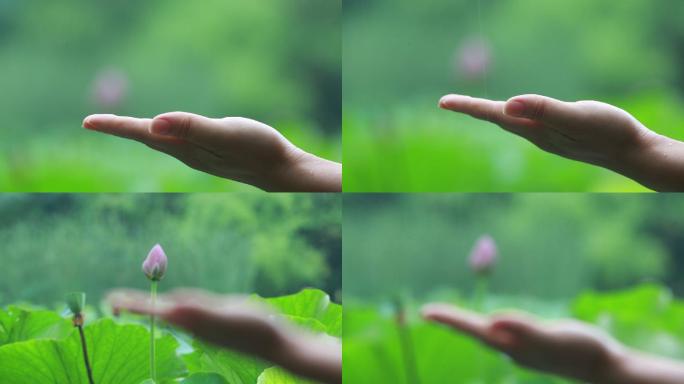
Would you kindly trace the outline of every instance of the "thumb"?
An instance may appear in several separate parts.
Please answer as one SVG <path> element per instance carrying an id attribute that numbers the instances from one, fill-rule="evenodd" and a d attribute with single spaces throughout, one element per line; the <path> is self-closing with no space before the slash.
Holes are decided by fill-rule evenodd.
<path id="1" fill-rule="evenodd" d="M 157 135 L 171 137 L 186 140 L 195 144 L 212 147 L 216 141 L 221 135 L 225 133 L 226 128 L 217 120 L 203 116 L 184 112 L 171 112 L 156 116 L 152 121 L 149 128 L 151 133 Z"/>
<path id="2" fill-rule="evenodd" d="M 581 118 L 580 112 L 576 107 L 575 103 L 570 103 L 539 95 L 524 95 L 514 97 L 507 101 L 504 107 L 504 113 L 509 116 L 519 118 L 524 118 L 560 127 L 576 124 Z"/>
<path id="3" fill-rule="evenodd" d="M 493 319 L 490 326 L 490 339 L 491 343 L 503 349 L 512 349 L 520 347 L 523 344 L 531 342 L 539 336 L 539 332 L 533 319 L 522 315 L 508 315 Z"/>

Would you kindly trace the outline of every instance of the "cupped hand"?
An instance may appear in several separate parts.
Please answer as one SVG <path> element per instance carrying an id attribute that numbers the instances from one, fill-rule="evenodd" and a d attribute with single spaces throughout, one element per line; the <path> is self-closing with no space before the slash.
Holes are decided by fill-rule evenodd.
<path id="1" fill-rule="evenodd" d="M 525 367 L 544 372 L 593 383 L 615 383 L 617 368 L 625 354 L 624 348 L 605 333 L 596 328 L 577 321 L 567 320 L 544 324 L 528 315 L 514 314 L 487 316 L 462 309 L 446 304 L 429 304 L 422 309 L 422 316 L 429 321 L 440 323 L 480 341 L 489 347 L 507 354 L 517 363 Z"/>
<path id="2" fill-rule="evenodd" d="M 461 113 L 496 124 L 506 130 L 526 139 L 545 151 L 571 159 L 597 165 L 625 175 L 648 187 L 659 190 L 684 190 L 684 148 L 684 144 L 654 133 L 627 112 L 614 106 L 596 101 L 565 102 L 538 95 L 524 95 L 515 97 L 505 102 L 482 99 L 459 95 L 446 95 L 439 102 L 441 108 Z"/>
<path id="3" fill-rule="evenodd" d="M 227 296 L 220 296 L 197 290 L 178 290 L 159 296 L 156 305 L 152 306 L 148 292 L 120 289 L 111 292 L 107 299 L 116 313 L 126 311 L 138 314 L 156 315 L 165 322 L 184 329 L 198 338 L 219 346 L 236 350 L 274 363 L 298 375 L 311 379 L 327 383 L 341 383 L 342 371 L 341 345 L 338 339 L 324 335 L 315 335 L 295 327 L 263 305 L 259 305 L 247 297 Z"/>
<path id="4" fill-rule="evenodd" d="M 152 119 L 144 119 L 111 115 L 92 115 L 85 118 L 83 126 L 88 129 L 138 141 L 154 149 L 172 156 L 193 168 L 213 175 L 249 184 L 271 191 L 303 191 L 312 192 L 325 191 L 336 192 L 341 190 L 341 165 L 315 156 L 298 148 L 272 127 L 250 119 L 235 117 L 215 119 L 184 112 L 164 113 Z"/>

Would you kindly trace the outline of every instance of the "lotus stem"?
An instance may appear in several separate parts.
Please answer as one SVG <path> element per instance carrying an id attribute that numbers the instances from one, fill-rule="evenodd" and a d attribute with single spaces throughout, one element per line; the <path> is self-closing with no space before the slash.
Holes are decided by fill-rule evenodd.
<path id="1" fill-rule="evenodd" d="M 83 320 L 81 315 L 77 315 L 74 319 L 74 323 L 77 328 L 79 332 L 84 359 L 84 362 L 87 373 L 89 384 L 94 384 L 94 381 L 88 355 L 87 345 L 83 328 Z"/>
<path id="2" fill-rule="evenodd" d="M 156 304 L 157 288 L 157 281 L 153 280 L 151 284 L 151 300 L 153 312 L 150 316 L 150 365 L 151 379 L 156 383 L 156 375 L 155 352 L 155 346 L 156 342 L 155 337 L 155 316 L 154 312 Z"/>
<path id="3" fill-rule="evenodd" d="M 411 337 L 410 331 L 407 325 L 405 308 L 401 299 L 397 298 L 395 301 L 396 313 L 395 313 L 400 341 L 401 350 L 403 358 L 407 383 L 412 384 L 420 384 L 413 343 Z"/>

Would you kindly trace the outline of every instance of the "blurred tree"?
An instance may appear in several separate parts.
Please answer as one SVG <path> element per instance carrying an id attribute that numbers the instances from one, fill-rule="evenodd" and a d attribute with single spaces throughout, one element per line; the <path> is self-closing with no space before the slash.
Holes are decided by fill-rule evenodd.
<path id="1" fill-rule="evenodd" d="M 117 286 L 144 287 L 140 266 L 148 250 L 157 242 L 163 245 L 170 259 L 169 271 L 164 284 L 165 289 L 180 286 L 194 286 L 221 292 L 255 292 L 270 295 L 288 293 L 310 286 L 323 288 L 333 295 L 341 289 L 340 240 L 341 203 L 338 195 L 248 194 L 199 194 L 181 195 L 113 194 L 83 195 L 69 194 L 19 195 L 7 194 L 0 196 L 0 214 L 4 219 L 0 227 L 0 253 L 5 271 L 0 286 L 3 301 L 29 300 L 36 303 L 49 304 L 61 298 L 64 293 L 74 290 L 87 291 L 95 303 L 104 292 Z"/>
<path id="2" fill-rule="evenodd" d="M 675 196 L 637 195 L 538 194 L 430 195 L 421 194 L 404 196 L 358 195 L 345 197 L 343 256 L 345 293 L 352 296 L 392 297 L 398 291 L 406 290 L 421 295 L 442 287 L 455 287 L 466 293 L 474 288 L 475 280 L 465 261 L 474 242 L 482 234 L 492 234 L 501 253 L 490 282 L 493 291 L 510 295 L 522 294 L 546 298 L 569 298 L 588 288 L 607 289 L 623 288 L 646 281 L 662 281 L 682 292 L 681 280 L 682 264 L 679 254 L 684 251 L 684 222 L 677 214 L 682 203 Z"/>
<path id="3" fill-rule="evenodd" d="M 207 191 L 249 188 L 187 170 L 183 165 L 137 146 L 83 131 L 79 127 L 84 115 L 103 112 L 127 115 L 151 116 L 173 110 L 185 110 L 217 117 L 239 115 L 263 121 L 277 128 L 296 143 L 321 156 L 340 159 L 340 118 L 341 81 L 340 44 L 341 1 L 295 0 L 234 1 L 208 0 L 200 4 L 178 0 L 122 1 L 67 0 L 54 3 L 34 0 L 20 1 L 0 0 L 0 82 L 4 91 L 0 96 L 0 113 L 3 117 L 0 146 L 0 190 L 93 191 Z"/>

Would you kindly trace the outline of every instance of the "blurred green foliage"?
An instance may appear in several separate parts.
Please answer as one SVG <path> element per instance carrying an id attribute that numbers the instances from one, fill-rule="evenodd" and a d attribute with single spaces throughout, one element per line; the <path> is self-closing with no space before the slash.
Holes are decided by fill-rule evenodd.
<path id="1" fill-rule="evenodd" d="M 86 371 L 84 367 L 79 336 L 71 321 L 51 311 L 11 305 L 0 310 L 0 381 L 19 384 L 40 382 L 49 376 L 54 383 L 86 382 Z M 164 382 L 177 382 L 190 383 L 233 383 L 237 381 L 244 384 L 310 383 L 264 361 L 197 340 L 179 330 L 163 327 L 157 340 L 156 361 L 158 378 Z M 149 333 L 146 327 L 148 318 L 126 314 L 113 318 L 94 313 L 87 317 L 84 332 L 88 347 L 94 381 L 99 383 L 140 384 L 149 376 Z M 330 301 L 330 297 L 325 292 L 315 289 L 306 289 L 294 294 L 279 297 L 265 298 L 252 295 L 249 299 L 271 307 L 273 311 L 289 321 L 322 337 L 325 335 L 339 337 L 342 331 L 342 307 Z"/>
<path id="2" fill-rule="evenodd" d="M 268 295 L 288 293 L 306 286 L 320 287 L 337 296 L 341 288 L 341 198 L 335 195 L 277 194 L 234 193 L 227 194 L 128 194 L 124 195 L 102 194 L 95 195 L 63 194 L 36 195 L 26 194 L 6 194 L 0 197 L 0 214 L 3 218 L 0 228 L 0 256 L 4 272 L 0 284 L 0 303 L 24 301 L 48 305 L 60 300 L 70 291 L 86 291 L 91 303 L 97 303 L 105 292 L 116 287 L 148 288 L 149 283 L 141 271 L 141 265 L 151 247 L 160 242 L 169 257 L 169 269 L 160 286 L 161 291 L 183 286 L 197 287 L 220 292 L 259 293 Z"/>
<path id="3" fill-rule="evenodd" d="M 588 291 L 571 300 L 536 300 L 521 296 L 488 296 L 483 303 L 487 312 L 515 309 L 529 311 L 545 319 L 575 318 L 599 326 L 625 344 L 643 351 L 684 360 L 684 302 L 674 300 L 669 290 L 657 285 L 644 285 L 622 291 L 599 293 Z M 434 324 L 428 324 L 418 318 L 418 311 L 421 301 L 408 301 L 406 333 L 408 332 L 416 359 L 415 363 L 420 384 L 455 382 L 466 384 L 484 383 L 531 384 L 571 383 L 566 380 L 525 370 L 513 365 L 509 358 L 485 348 L 471 339 Z M 346 300 L 344 314 L 344 383 L 392 382 L 400 384 L 413 382 L 407 379 L 407 368 L 402 358 L 406 349 L 399 340 L 400 329 L 394 309 L 386 304 Z M 429 299 L 451 302 L 462 307 L 473 308 L 473 301 L 466 295 L 453 291 L 432 295 Z"/>
<path id="4" fill-rule="evenodd" d="M 439 98 L 449 92 L 504 100 L 516 94 L 537 93 L 568 100 L 597 99 L 624 107 L 656 132 L 682 139 L 681 127 L 684 123 L 684 102 L 681 95 L 684 88 L 684 28 L 679 20 L 684 12 L 684 3 L 677 0 L 560 0 L 549 2 L 534 0 L 429 0 L 418 3 L 410 0 L 345 1 L 345 15 L 343 23 L 343 89 L 344 97 L 343 130 L 345 149 L 345 191 L 638 191 L 644 188 L 610 172 L 545 154 L 535 147 L 491 125 L 439 110 L 436 105 Z M 464 55 L 462 46 L 474 38 L 482 40 L 491 52 L 488 69 L 480 77 L 468 77 L 458 64 Z"/>
<path id="5" fill-rule="evenodd" d="M 455 287 L 467 291 L 474 289 L 476 278 L 466 263 L 469 253 L 479 235 L 490 234 L 499 247 L 499 259 L 490 279 L 491 292 L 526 295 L 548 299 L 570 298 L 587 289 L 619 289 L 646 281 L 664 282 L 678 294 L 684 294 L 683 274 L 684 222 L 678 213 L 684 210 L 684 199 L 677 195 L 529 194 L 422 194 L 418 195 L 344 195 L 343 240 L 343 282 L 345 296 L 387 299 L 403 291 L 419 297 L 436 289 Z"/>
<path id="6" fill-rule="evenodd" d="M 0 0 L 0 107 L 3 122 L 0 128 L 0 189 L 8 191 L 212 191 L 245 190 L 250 188 L 186 169 L 183 164 L 138 144 L 85 131 L 79 126 L 87 114 L 108 112 L 147 117 L 172 110 L 184 110 L 215 117 L 244 116 L 262 121 L 277 128 L 296 144 L 319 155 L 338 160 L 341 156 L 340 120 L 341 76 L 340 50 L 341 1 L 292 0 L 236 1 L 211 0 L 197 3 L 178 0 L 124 1 L 111 2 L 105 1 L 68 0 L 59 2 Z M 120 81 L 106 82 L 104 92 L 114 92 L 119 85 L 126 89 L 115 102 L 104 102 L 97 96 L 98 80 L 112 70 L 121 75 Z"/>

